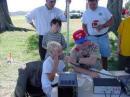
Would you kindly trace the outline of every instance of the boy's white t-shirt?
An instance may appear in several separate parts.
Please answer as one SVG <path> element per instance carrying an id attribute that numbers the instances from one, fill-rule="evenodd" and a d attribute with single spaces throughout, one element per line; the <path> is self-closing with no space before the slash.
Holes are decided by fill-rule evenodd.
<path id="1" fill-rule="evenodd" d="M 101 24 L 103 24 L 107 22 L 112 16 L 112 15 L 107 8 L 102 7 L 98 7 L 97 9 L 93 11 L 94 10 L 88 9 L 83 13 L 82 20 L 81 20 L 83 24 L 86 24 L 87 26 L 89 36 L 90 35 L 101 35 L 107 32 L 109 27 L 105 28 L 100 31 L 97 31 L 96 28 L 95 28 L 92 26 L 94 22 L 95 21 L 99 21 L 96 23 Z"/>
<path id="2" fill-rule="evenodd" d="M 51 83 L 52 83 L 48 78 L 48 77 L 47 73 L 51 73 L 53 68 L 53 64 L 54 62 L 52 58 L 52 57 L 49 56 L 43 63 L 42 72 L 41 82 L 42 84 L 42 89 L 46 87 L 51 87 Z M 57 69 L 57 73 L 59 73 L 63 72 L 64 67 L 65 69 L 65 65 L 62 59 L 61 61 L 60 59 L 59 64 Z"/>

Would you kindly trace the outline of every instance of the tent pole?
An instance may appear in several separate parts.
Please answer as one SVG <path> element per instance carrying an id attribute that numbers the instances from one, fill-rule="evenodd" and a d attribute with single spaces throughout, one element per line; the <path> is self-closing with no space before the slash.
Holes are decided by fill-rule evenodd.
<path id="1" fill-rule="evenodd" d="M 68 56 L 69 54 L 69 48 L 70 50 L 69 45 L 69 30 L 70 32 L 69 23 L 70 25 L 69 20 L 69 2 L 66 0 L 66 4 L 67 16 L 67 33 L 66 37 L 67 41 L 67 52 L 66 52 Z M 66 68 L 68 69 L 68 63 Z"/>

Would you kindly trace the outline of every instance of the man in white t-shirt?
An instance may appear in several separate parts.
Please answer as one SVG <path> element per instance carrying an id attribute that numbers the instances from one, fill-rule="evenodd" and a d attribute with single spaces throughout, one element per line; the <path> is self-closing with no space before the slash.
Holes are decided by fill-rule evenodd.
<path id="1" fill-rule="evenodd" d="M 41 80 L 43 92 L 45 93 L 47 97 L 51 97 L 52 86 L 51 86 L 53 81 L 54 81 L 56 73 L 60 73 L 63 72 L 63 71 L 65 67 L 65 65 L 62 59 L 61 61 L 59 58 L 62 54 L 62 47 L 58 42 L 52 41 L 53 42 L 49 42 L 47 45 L 47 51 L 49 55 L 49 57 L 47 57 L 47 59 L 43 62 L 42 75 Z"/>
<path id="2" fill-rule="evenodd" d="M 88 35 L 87 39 L 92 41 L 98 44 L 99 46 L 100 51 L 102 58 L 102 64 L 104 69 L 107 69 L 107 57 L 111 56 L 110 55 L 109 41 L 108 34 L 109 33 L 107 33 L 110 26 L 112 25 L 113 21 L 113 17 L 112 15 L 107 8 L 99 7 L 98 4 L 98 0 L 86 0 L 89 2 L 87 2 L 89 7 L 84 13 L 82 17 L 82 21 L 84 32 L 85 30 Z"/>
<path id="3" fill-rule="evenodd" d="M 33 26 L 36 30 L 38 32 L 39 38 L 39 52 L 41 60 L 44 60 L 46 52 L 47 51 L 43 48 L 42 47 L 42 40 L 46 34 L 47 33 L 49 32 L 51 28 L 50 23 L 52 19 L 57 18 L 61 20 L 62 21 L 66 21 L 66 10 L 65 13 L 59 9 L 55 7 L 56 1 L 57 0 L 46 0 L 46 2 L 45 6 L 42 6 L 35 9 L 30 12 L 26 15 L 27 22 Z M 71 0 L 66 0 L 69 2 L 71 2 Z"/>

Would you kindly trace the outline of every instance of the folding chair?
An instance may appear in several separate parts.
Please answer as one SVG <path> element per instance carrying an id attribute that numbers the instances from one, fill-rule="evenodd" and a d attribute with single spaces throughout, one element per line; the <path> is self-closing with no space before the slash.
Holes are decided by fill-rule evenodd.
<path id="1" fill-rule="evenodd" d="M 25 68 L 21 68 L 18 70 L 19 74 L 15 90 L 14 95 L 15 93 L 15 97 L 45 97 L 45 94 L 43 92 L 41 86 L 42 88 L 41 82 L 42 66 L 42 62 L 40 61 L 32 61 L 34 62 L 29 62 L 25 64 L 24 63 Z"/>

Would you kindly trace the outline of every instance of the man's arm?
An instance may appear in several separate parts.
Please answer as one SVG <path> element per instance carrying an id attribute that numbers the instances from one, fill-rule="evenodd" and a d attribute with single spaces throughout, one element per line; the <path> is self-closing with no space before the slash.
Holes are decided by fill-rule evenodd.
<path id="1" fill-rule="evenodd" d="M 83 58 L 79 58 L 79 63 L 81 64 L 94 65 L 96 64 L 97 60 L 97 56 L 96 55 L 92 55 L 89 57 Z"/>
<path id="2" fill-rule="evenodd" d="M 84 31 L 88 34 L 87 24 L 82 24 L 82 27 Z"/>
<path id="3" fill-rule="evenodd" d="M 99 25 L 96 29 L 99 31 L 105 28 L 110 27 L 113 23 L 114 19 L 113 15 L 106 23 Z"/>
<path id="4" fill-rule="evenodd" d="M 95 65 L 97 61 L 98 58 L 97 55 L 91 55 L 90 57 L 82 58 L 80 58 L 76 59 L 75 57 L 71 56 L 67 56 L 66 59 L 68 63 L 69 61 L 69 63 L 77 65 L 82 64 L 91 65 Z"/>
<path id="5" fill-rule="evenodd" d="M 25 17 L 27 22 L 34 28 L 36 28 L 33 22 L 33 21 L 35 18 L 36 13 L 36 9 L 32 10 L 31 12 L 27 13 L 27 15 Z"/>
<path id="6" fill-rule="evenodd" d="M 61 33 L 61 42 L 63 49 L 67 48 L 67 44 L 63 35 Z"/>
<path id="7" fill-rule="evenodd" d="M 102 28 L 110 27 L 113 23 L 114 19 L 113 15 L 106 23 L 102 25 L 104 27 Z"/>
<path id="8" fill-rule="evenodd" d="M 32 27 L 36 29 L 36 28 L 33 22 L 29 23 Z"/>
<path id="9" fill-rule="evenodd" d="M 48 37 L 49 36 L 45 35 L 42 41 L 42 48 L 47 49 L 47 41 Z"/>
<path id="10" fill-rule="evenodd" d="M 75 66 L 73 67 L 75 71 L 81 73 L 91 76 L 92 78 L 99 77 L 98 73 L 85 69 L 78 67 Z"/>
<path id="11" fill-rule="evenodd" d="M 52 56 L 54 63 L 52 64 L 53 68 L 50 74 L 49 72 L 48 75 L 49 80 L 53 81 L 55 77 L 55 75 L 57 72 L 59 61 L 59 56 L 58 58 L 59 54 L 58 56 L 58 50 L 56 49 L 55 48 L 53 52 L 52 50 Z"/>

